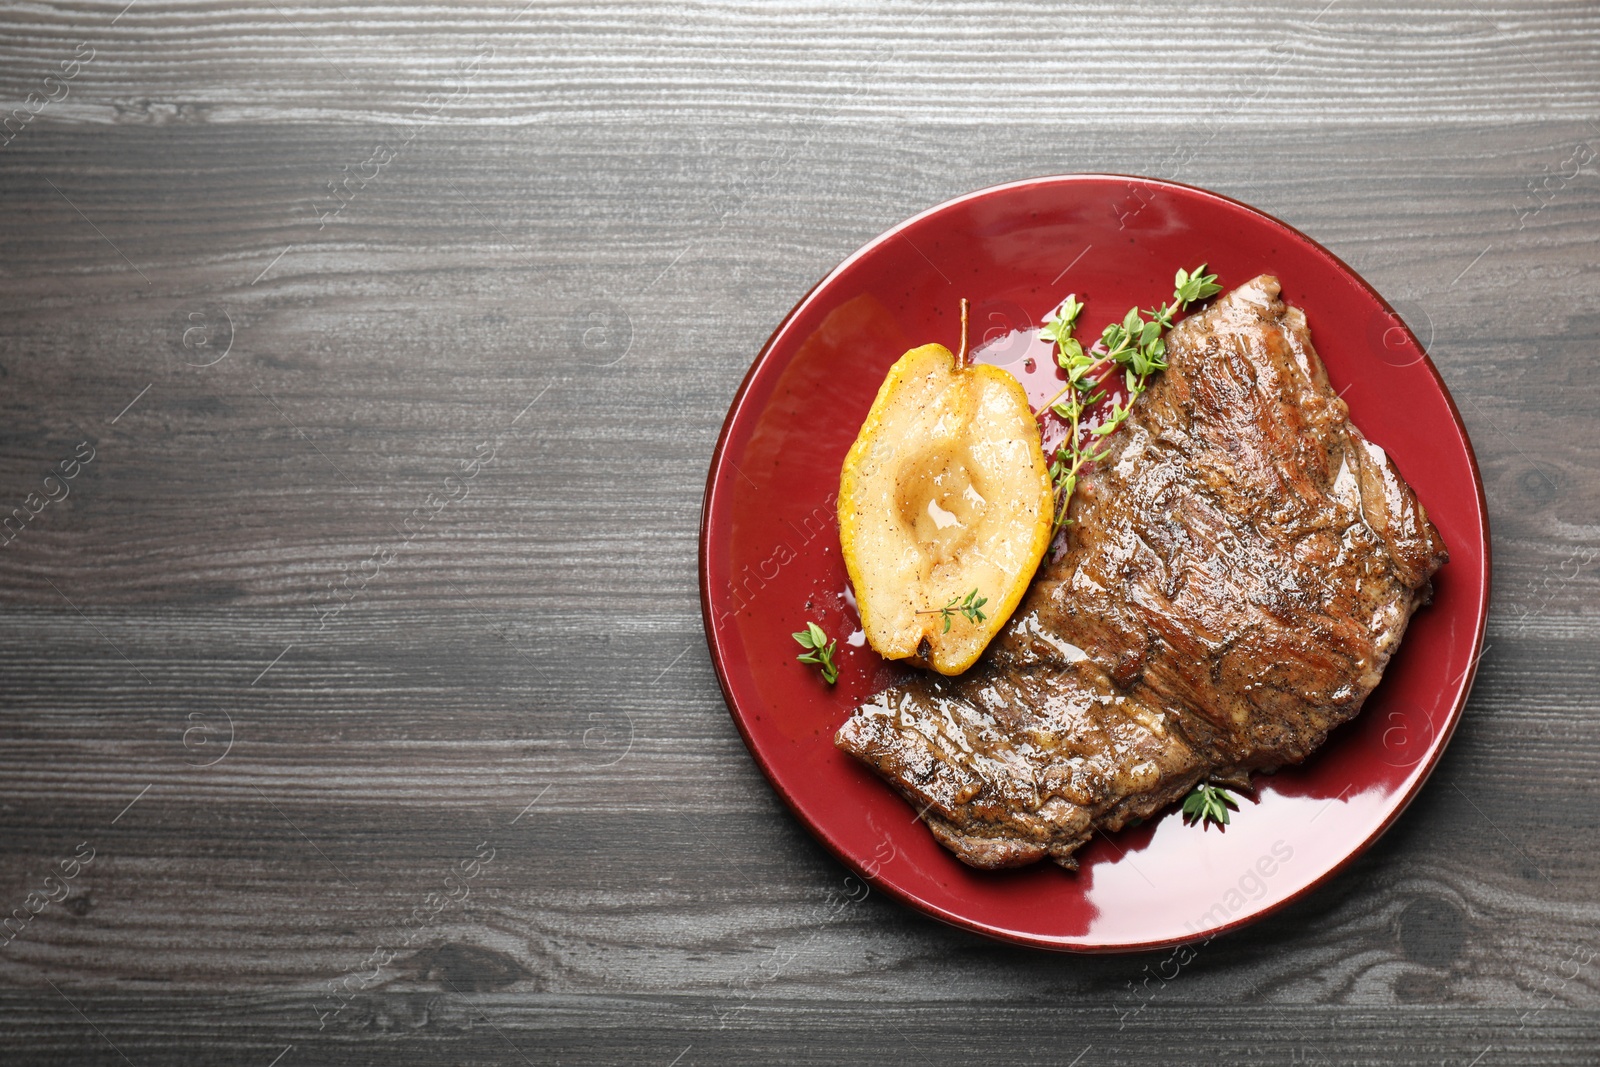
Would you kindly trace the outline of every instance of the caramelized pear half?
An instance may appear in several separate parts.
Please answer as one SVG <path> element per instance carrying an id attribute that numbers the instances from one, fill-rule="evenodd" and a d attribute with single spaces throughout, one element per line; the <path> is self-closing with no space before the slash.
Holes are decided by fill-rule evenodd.
<path id="1" fill-rule="evenodd" d="M 908 351 L 892 366 L 843 465 L 838 506 L 842 549 L 868 642 L 884 658 L 910 660 L 949 676 L 973 664 L 1019 603 L 1050 541 L 1053 496 L 1038 427 L 1021 384 L 1009 373 L 992 365 L 961 366 L 946 347 L 934 343 Z M 984 600 L 982 622 L 958 609 L 973 589 Z"/>

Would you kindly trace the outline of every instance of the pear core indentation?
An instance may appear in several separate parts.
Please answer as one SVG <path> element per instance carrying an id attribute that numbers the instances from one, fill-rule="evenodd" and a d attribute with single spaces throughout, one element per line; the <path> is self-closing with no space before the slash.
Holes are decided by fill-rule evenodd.
<path id="1" fill-rule="evenodd" d="M 899 520 L 922 556 L 924 578 L 942 564 L 953 561 L 974 544 L 989 506 L 982 475 L 966 447 L 926 449 L 909 458 L 900 468 L 895 494 Z"/>

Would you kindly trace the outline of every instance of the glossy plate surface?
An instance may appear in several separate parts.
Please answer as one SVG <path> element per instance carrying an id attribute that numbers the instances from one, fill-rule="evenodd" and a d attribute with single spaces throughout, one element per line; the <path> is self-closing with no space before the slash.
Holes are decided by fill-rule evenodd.
<path id="1" fill-rule="evenodd" d="M 758 356 L 730 409 L 708 476 L 701 535 L 702 600 L 708 643 L 731 713 L 757 762 L 798 818 L 846 864 L 883 891 L 940 919 L 993 936 L 1049 948 L 1086 951 L 1150 949 L 1193 940 L 1256 919 L 1324 882 L 1384 831 L 1421 787 L 1460 719 L 1483 639 L 1489 591 L 1488 519 L 1473 452 L 1454 405 L 1422 347 L 1395 311 L 1338 258 L 1285 224 L 1216 193 L 1140 178 L 1076 174 L 1028 180 L 969 194 L 899 224 L 848 258 L 797 305 Z M 903 672 L 862 645 L 842 563 L 834 514 L 840 466 L 890 365 L 910 347 L 936 341 L 956 349 L 960 297 L 970 298 L 973 344 L 980 359 L 1011 368 L 1038 403 L 1055 390 L 1058 376 L 1034 328 L 1071 291 L 1087 304 L 1078 333 L 1089 339 L 1135 304 L 1146 308 L 1169 297 L 1174 270 L 1207 261 L 1227 290 L 1264 271 L 1280 277 L 1285 300 L 1305 310 L 1314 343 L 1358 427 L 1389 452 L 1443 535 L 1452 559 L 1435 578 L 1435 601 L 1415 615 L 1401 648 L 1363 710 L 1303 766 L 1261 777 L 1226 831 L 1184 825 L 1175 812 L 1084 846 L 1075 875 L 1048 863 L 1010 872 L 973 871 L 939 846 L 897 793 L 832 744 L 832 735 L 856 706 Z M 840 642 L 840 681 L 831 689 L 797 660 L 792 634 L 812 618 Z"/>

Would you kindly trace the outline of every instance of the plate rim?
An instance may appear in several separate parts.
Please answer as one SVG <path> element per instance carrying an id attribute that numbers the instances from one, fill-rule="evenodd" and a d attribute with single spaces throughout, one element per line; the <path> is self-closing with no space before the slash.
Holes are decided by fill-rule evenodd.
<path id="1" fill-rule="evenodd" d="M 786 807 L 824 848 L 852 873 L 903 905 L 946 924 L 1004 942 L 1061 953 L 1102 955 L 1152 951 L 1205 942 L 1251 925 L 1302 901 L 1345 871 L 1398 821 L 1434 773 L 1462 719 L 1483 656 L 1493 581 L 1491 529 L 1483 478 L 1471 439 L 1453 396 L 1428 351 L 1394 307 L 1355 269 L 1319 242 L 1275 216 L 1225 194 L 1184 182 L 1111 172 L 1068 172 L 1024 178 L 981 188 L 945 200 L 897 222 L 855 250 L 815 282 L 785 314 L 756 354 L 731 400 L 712 453 L 702 497 L 697 552 L 701 615 L 708 650 L 726 708 L 749 754 Z M 732 693 L 722 651 L 716 639 L 711 603 L 708 543 L 712 494 L 721 477 L 727 438 L 746 401 L 752 382 L 771 356 L 774 343 L 818 291 L 870 253 L 924 219 L 973 201 L 1021 188 L 1111 180 L 1182 190 L 1241 208 L 1316 250 L 1343 270 L 1405 330 L 1442 395 L 1465 449 L 1474 487 L 1484 578 L 1473 623 L 1472 658 L 1437 742 L 1416 777 L 1379 825 L 1323 872 L 1278 901 L 1190 937 L 1168 937 L 1124 943 L 1089 944 L 1073 943 L 993 926 L 931 903 L 868 873 L 789 793 L 752 739 Z"/>

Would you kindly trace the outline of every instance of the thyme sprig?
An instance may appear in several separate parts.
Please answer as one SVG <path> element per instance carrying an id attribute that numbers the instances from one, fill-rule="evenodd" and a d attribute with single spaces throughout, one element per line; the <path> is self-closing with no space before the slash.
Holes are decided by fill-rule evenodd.
<path id="1" fill-rule="evenodd" d="M 802 648 L 808 650 L 796 656 L 798 661 L 818 666 L 824 681 L 831 686 L 838 680 L 838 670 L 832 658 L 836 651 L 837 641 L 830 641 L 825 633 L 815 622 L 807 622 L 805 630 L 793 633 L 792 637 Z"/>
<path id="2" fill-rule="evenodd" d="M 1055 342 L 1057 364 L 1066 372 L 1067 381 L 1053 397 L 1034 412 L 1037 417 L 1047 410 L 1068 422 L 1068 433 L 1048 466 L 1055 494 L 1052 535 L 1066 524 L 1068 507 L 1080 471 L 1085 464 L 1107 458 L 1109 449 L 1099 447 L 1099 441 L 1114 431 L 1124 420 L 1154 374 L 1166 368 L 1166 343 L 1163 337 L 1180 311 L 1221 291 L 1214 274 L 1205 273 L 1205 262 L 1191 272 L 1180 268 L 1175 275 L 1173 297 L 1170 303 L 1143 312 L 1131 307 L 1121 321 L 1106 326 L 1099 340 L 1086 352 L 1074 333 L 1084 305 L 1071 293 L 1043 324 L 1039 337 Z M 1087 443 L 1083 436 L 1083 415 L 1106 398 L 1104 386 L 1119 366 L 1123 370 L 1124 399 L 1113 402 L 1103 418 L 1090 429 Z"/>
<path id="3" fill-rule="evenodd" d="M 1229 824 L 1229 810 L 1238 811 L 1238 806 L 1231 794 L 1225 789 L 1202 782 L 1187 796 L 1182 805 L 1183 818 L 1186 825 L 1214 823 L 1221 827 Z"/>
<path id="4" fill-rule="evenodd" d="M 940 614 L 943 624 L 942 633 L 949 633 L 954 615 L 959 614 L 975 624 L 985 622 L 988 616 L 980 609 L 988 602 L 987 598 L 979 596 L 979 589 L 975 587 L 964 598 L 958 595 L 941 607 L 918 611 L 914 614 Z"/>

